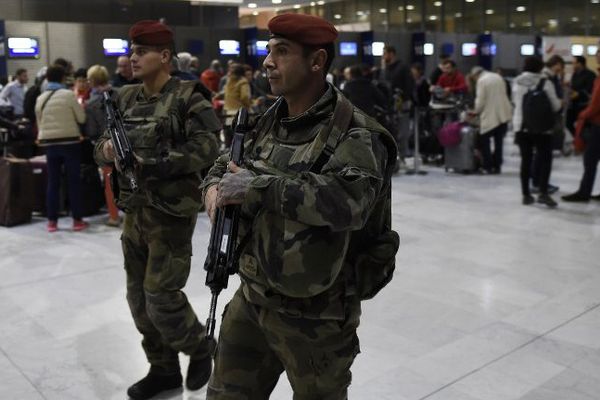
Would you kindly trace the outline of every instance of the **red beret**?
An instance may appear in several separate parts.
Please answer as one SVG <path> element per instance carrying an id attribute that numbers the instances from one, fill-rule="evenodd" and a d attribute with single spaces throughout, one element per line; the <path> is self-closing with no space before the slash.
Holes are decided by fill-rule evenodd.
<path id="1" fill-rule="evenodd" d="M 129 36 L 132 43 L 143 45 L 163 45 L 172 43 L 174 39 L 173 31 L 166 25 L 156 20 L 142 20 L 132 26 L 129 31 Z"/>
<path id="2" fill-rule="evenodd" d="M 332 23 L 322 18 L 312 15 L 287 13 L 279 15 L 272 18 L 268 23 L 268 28 L 272 37 L 280 36 L 299 43 L 307 45 L 322 45 L 334 42 L 338 35 L 338 32 Z"/>

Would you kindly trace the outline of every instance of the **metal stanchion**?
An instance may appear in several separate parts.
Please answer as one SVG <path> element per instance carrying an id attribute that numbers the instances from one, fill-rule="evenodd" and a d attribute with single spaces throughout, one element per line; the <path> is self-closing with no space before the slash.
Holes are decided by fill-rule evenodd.
<path id="1" fill-rule="evenodd" d="M 412 169 L 408 169 L 406 172 L 407 175 L 425 175 L 429 172 L 420 169 L 421 160 L 420 153 L 420 143 L 419 136 L 420 124 L 420 120 L 423 114 L 423 111 L 421 107 L 415 107 L 414 125 L 414 141 L 415 145 L 414 150 L 414 165 Z"/>

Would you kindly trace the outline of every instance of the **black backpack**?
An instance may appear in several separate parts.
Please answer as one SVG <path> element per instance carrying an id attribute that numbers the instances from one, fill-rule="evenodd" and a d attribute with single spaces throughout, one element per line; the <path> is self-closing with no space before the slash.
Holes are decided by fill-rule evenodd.
<path id="1" fill-rule="evenodd" d="M 522 130 L 532 133 L 545 133 L 550 131 L 554 128 L 556 116 L 549 98 L 544 89 L 546 79 L 542 78 L 534 89 L 529 89 L 523 98 L 522 111 L 523 115 Z"/>

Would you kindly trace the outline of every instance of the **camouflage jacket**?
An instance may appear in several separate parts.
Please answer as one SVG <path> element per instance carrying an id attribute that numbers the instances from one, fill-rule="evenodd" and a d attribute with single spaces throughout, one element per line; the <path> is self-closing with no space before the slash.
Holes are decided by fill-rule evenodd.
<path id="1" fill-rule="evenodd" d="M 136 172 L 140 188 L 135 194 L 130 191 L 126 180 L 120 175 L 118 179 L 119 192 L 116 200 L 119 207 L 130 210 L 144 206 L 151 206 L 164 212 L 176 216 L 190 216 L 198 212 L 202 203 L 202 198 L 199 186 L 201 179 L 200 172 L 212 166 L 218 154 L 218 144 L 215 132 L 220 129 L 220 123 L 212 108 L 211 103 L 203 96 L 204 89 L 196 82 L 185 82 L 172 77 L 157 95 L 147 98 L 143 95 L 143 85 L 126 85 L 119 92 L 117 103 L 122 113 L 127 133 L 136 154 L 144 160 Z M 109 163 L 104 159 L 101 149 L 105 142 L 111 138 L 107 131 L 97 143 L 95 149 L 95 158 L 100 165 Z"/>
<path id="2" fill-rule="evenodd" d="M 277 104 L 275 111 L 266 113 L 257 123 L 253 131 L 245 137 L 244 167 L 257 174 L 250 184 L 242 209 L 239 238 L 251 235 L 241 254 L 239 272 L 244 293 L 250 302 L 272 308 L 290 314 L 313 318 L 343 319 L 346 294 L 345 280 L 342 272 L 352 234 L 364 228 L 373 204 L 386 184 L 384 177 L 389 163 L 387 143 L 394 143 L 389 133 L 375 121 L 355 107 L 348 131 L 343 133 L 332 155 L 319 172 L 311 172 L 310 167 L 320 155 L 327 135 L 323 135 L 332 116 L 337 99 L 343 95 L 330 85 L 324 96 L 306 112 L 293 118 L 286 117 L 287 107 L 284 100 Z M 204 191 L 218 182 L 225 172 L 229 156 L 224 154 L 216 162 L 203 183 Z M 380 140 L 385 134 L 389 140 Z M 392 152 L 395 157 L 395 144 Z"/>

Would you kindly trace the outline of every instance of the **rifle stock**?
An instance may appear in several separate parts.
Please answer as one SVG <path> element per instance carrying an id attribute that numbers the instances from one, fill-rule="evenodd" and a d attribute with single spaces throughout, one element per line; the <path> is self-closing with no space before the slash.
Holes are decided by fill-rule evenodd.
<path id="1" fill-rule="evenodd" d="M 211 234 L 206 261 L 204 267 L 207 272 L 206 284 L 211 290 L 212 297 L 206 327 L 206 338 L 213 339 L 216 321 L 216 309 L 218 297 L 221 291 L 227 287 L 229 276 L 238 272 L 238 261 L 235 253 L 237 240 L 240 207 L 236 205 L 230 205 L 222 208 L 216 208 L 215 219 L 211 229 Z M 243 159 L 244 136 L 248 130 L 248 115 L 247 110 L 242 108 L 239 113 L 230 152 L 230 160 L 241 166 Z"/>

